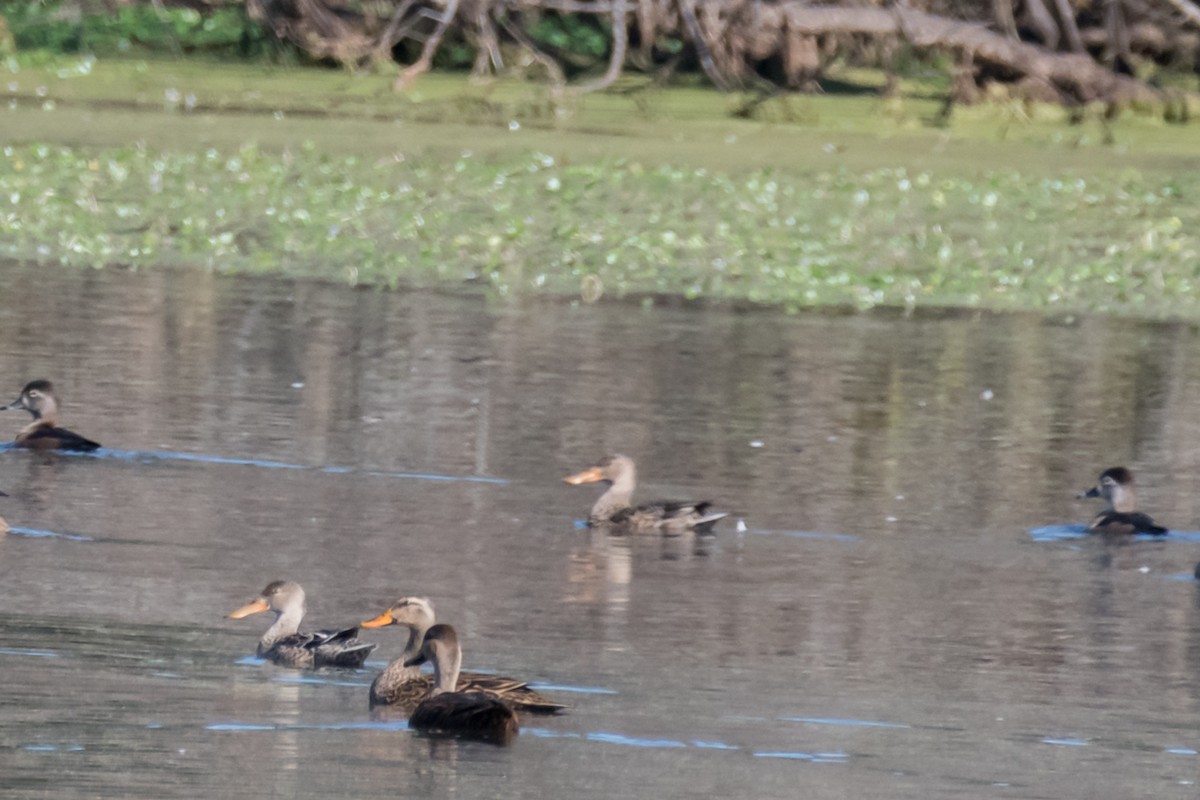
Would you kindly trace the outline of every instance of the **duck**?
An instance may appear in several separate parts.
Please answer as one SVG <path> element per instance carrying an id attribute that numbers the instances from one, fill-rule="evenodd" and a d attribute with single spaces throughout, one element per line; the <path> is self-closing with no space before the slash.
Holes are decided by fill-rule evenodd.
<path id="1" fill-rule="evenodd" d="M 59 403 L 52 383 L 44 378 L 27 383 L 17 399 L 0 410 L 27 410 L 33 417 L 33 421 L 20 431 L 14 439 L 14 445 L 21 448 L 89 452 L 100 448 L 100 444 L 74 432 L 57 426 L 56 421 Z"/>
<path id="2" fill-rule="evenodd" d="M 678 534 L 691 530 L 709 533 L 715 523 L 729 514 L 724 512 L 710 513 L 711 502 L 705 501 L 658 501 L 633 506 L 631 500 L 636 484 L 636 467 L 633 459 L 623 455 L 616 454 L 606 456 L 586 470 L 562 479 L 573 486 L 604 481 L 611 485 L 599 498 L 589 512 L 588 524 L 593 527 L 604 526 L 641 532 L 658 532 Z"/>
<path id="3" fill-rule="evenodd" d="M 0 517 L 0 535 L 3 535 L 11 531 L 11 527 L 9 525 L 4 519 L 3 517 Z M 4 492 L 0 490 L 0 497 L 7 497 L 8 495 Z"/>
<path id="4" fill-rule="evenodd" d="M 408 719 L 410 728 L 430 734 L 462 737 L 503 745 L 509 744 L 519 731 L 518 716 L 511 706 L 493 694 L 481 691 L 463 691 L 458 689 L 462 653 L 455 628 L 446 624 L 436 624 L 425 632 L 419 652 L 404 662 L 405 666 L 414 668 L 428 660 L 434 665 L 434 682 L 426 697 L 419 702 Z"/>
<path id="5" fill-rule="evenodd" d="M 369 707 L 387 706 L 413 707 L 435 687 L 435 680 L 407 662 L 419 655 L 427 632 L 435 626 L 436 616 L 432 603 L 425 597 L 402 597 L 389 608 L 373 619 L 360 623 L 362 628 L 378 628 L 393 625 L 408 627 L 408 638 L 402 654 L 394 659 L 372 682 L 369 697 Z M 556 713 L 566 708 L 565 704 L 554 702 L 528 687 L 527 682 L 508 677 L 482 673 L 457 671 L 456 692 L 480 692 L 500 698 L 519 710 L 540 713 Z"/>
<path id="6" fill-rule="evenodd" d="M 275 612 L 275 621 L 263 635 L 257 646 L 257 656 L 284 666 L 300 668 L 340 667 L 360 668 L 377 645 L 357 641 L 358 627 L 304 632 L 299 631 L 299 625 L 305 613 L 305 592 L 297 582 L 278 580 L 268 584 L 257 598 L 228 614 L 227 618 L 240 619 L 269 610 Z"/>
<path id="7" fill-rule="evenodd" d="M 1108 502 L 1108 508 L 1096 516 L 1088 526 L 1088 531 L 1097 533 L 1166 535 L 1169 529 L 1155 523 L 1149 515 L 1136 510 L 1137 505 L 1132 471 L 1125 467 L 1119 466 L 1106 469 L 1100 474 L 1097 485 L 1081 493 L 1078 498 L 1102 498 Z"/>

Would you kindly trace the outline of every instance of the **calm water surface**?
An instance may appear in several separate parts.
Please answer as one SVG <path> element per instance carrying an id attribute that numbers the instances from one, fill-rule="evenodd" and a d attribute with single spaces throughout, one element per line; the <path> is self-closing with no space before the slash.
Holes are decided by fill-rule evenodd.
<path id="1" fill-rule="evenodd" d="M 19 532 L 0 540 L 0 783 L 9 797 L 318 797 L 1195 798 L 1200 769 L 1200 592 L 1188 576 L 1199 555 L 1200 397 L 1200 343 L 1189 325 L 975 314 L 833 315 L 507 301 L 407 292 L 390 293 L 180 272 L 83 272 L 0 264 L 0 400 L 34 377 L 53 377 L 65 399 L 62 423 L 110 447 L 96 457 L 0 452 L 0 511 Z M 466 666 L 534 679 L 574 707 L 564 716 L 531 718 L 512 748 L 425 739 L 366 709 L 369 679 L 403 644 L 393 629 L 370 634 L 381 645 L 366 671 L 301 673 L 247 660 L 266 621 L 222 619 L 271 580 L 287 576 L 307 587 L 311 625 L 340 625 L 372 617 L 400 594 L 426 594 L 465 640 Z M 713 539 L 612 538 L 577 527 L 597 493 L 558 480 L 612 450 L 637 458 L 643 496 L 709 497 L 735 514 Z M 1121 462 L 1138 471 L 1143 505 L 1182 535 L 1121 546 L 1074 536 L 1037 541 L 1030 529 L 1086 521 L 1097 508 L 1073 498 L 1102 468 Z M 25 418 L 0 414 L 0 437 L 11 438 Z"/>

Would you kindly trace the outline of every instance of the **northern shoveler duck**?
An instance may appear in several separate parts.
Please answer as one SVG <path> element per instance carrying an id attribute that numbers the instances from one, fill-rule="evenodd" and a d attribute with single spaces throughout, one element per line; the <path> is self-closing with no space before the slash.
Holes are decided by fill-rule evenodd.
<path id="1" fill-rule="evenodd" d="M 510 743 L 520 730 L 517 715 L 509 704 L 487 692 L 457 690 L 462 653 L 456 632 L 452 626 L 438 623 L 426 631 L 419 653 L 405 662 L 405 666 L 415 667 L 427 660 L 432 662 L 434 667 L 434 685 L 426 698 L 420 701 L 409 718 L 409 726 L 413 729 L 436 735 L 446 735 L 475 739 L 502 745 Z"/>
<path id="2" fill-rule="evenodd" d="M 305 613 L 305 593 L 300 585 L 291 581 L 274 581 L 266 586 L 258 598 L 228 614 L 228 618 L 237 619 L 267 611 L 275 612 L 275 621 L 263 635 L 258 644 L 256 655 L 282 665 L 299 668 L 340 667 L 359 668 L 377 645 L 357 641 L 358 627 L 310 632 L 299 632 L 299 626 Z"/>
<path id="3" fill-rule="evenodd" d="M 588 469 L 563 479 L 567 484 L 578 485 L 604 481 L 611 484 L 591 508 L 588 521 L 590 526 L 608 526 L 638 531 L 660 531 L 665 533 L 676 534 L 691 530 L 707 533 L 716 522 L 729 515 L 725 513 L 709 513 L 711 503 L 706 501 L 659 501 L 633 506 L 631 500 L 636 484 L 636 468 L 632 459 L 622 455 L 608 455 Z"/>
<path id="4" fill-rule="evenodd" d="M 1109 507 L 1096 516 L 1090 524 L 1088 531 L 1100 533 L 1125 534 L 1141 533 L 1156 535 L 1168 534 L 1168 529 L 1155 523 L 1150 516 L 1137 510 L 1133 473 L 1125 467 L 1112 467 L 1100 474 L 1097 485 L 1080 494 L 1080 498 L 1100 497 L 1107 501 Z"/>
<path id="5" fill-rule="evenodd" d="M 396 625 L 408 628 L 408 638 L 404 649 L 373 682 L 370 691 L 370 708 L 385 705 L 413 707 L 435 687 L 434 679 L 407 663 L 419 655 L 427 632 L 434 626 L 436 618 L 433 607 L 428 599 L 420 597 L 403 597 L 374 619 L 361 623 L 362 628 L 375 628 Z M 498 697 L 520 710 L 541 713 L 555 713 L 567 707 L 563 704 L 554 702 L 529 688 L 526 682 L 503 676 L 470 672 L 458 672 L 456 692 L 481 692 Z"/>
<path id="6" fill-rule="evenodd" d="M 17 447 L 44 450 L 91 451 L 98 449 L 101 445 L 69 430 L 56 426 L 56 420 L 59 404 L 51 381 L 40 379 L 28 382 L 16 400 L 0 409 L 5 410 L 24 409 L 33 415 L 33 421 L 16 435 L 14 443 Z"/>

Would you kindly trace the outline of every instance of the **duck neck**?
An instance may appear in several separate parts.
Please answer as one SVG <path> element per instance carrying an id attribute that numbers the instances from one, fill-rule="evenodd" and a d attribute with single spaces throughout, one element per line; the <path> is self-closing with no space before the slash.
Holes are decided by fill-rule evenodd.
<path id="1" fill-rule="evenodd" d="M 409 638 L 401 655 L 392 660 L 376 680 L 378 684 L 388 687 L 404 683 L 413 679 L 419 675 L 420 668 L 416 666 L 405 666 L 405 662 L 415 658 L 418 654 L 426 631 L 425 627 L 409 626 Z"/>
<path id="2" fill-rule="evenodd" d="M 303 603 L 299 603 L 288 606 L 277 613 L 276 620 L 263 635 L 260 641 L 258 650 L 260 655 L 270 649 L 278 640 L 296 633 L 303 618 L 305 611 Z"/>
<path id="3" fill-rule="evenodd" d="M 461 664 L 461 650 L 455 646 L 452 651 L 439 653 L 434 662 L 435 682 L 431 695 L 453 692 L 456 690 Z"/>
<path id="4" fill-rule="evenodd" d="M 631 468 L 620 473 L 607 490 L 595 503 L 590 514 L 592 520 L 606 520 L 610 518 L 617 512 L 630 507 L 636 483 L 635 471 Z"/>
<path id="5" fill-rule="evenodd" d="M 1116 486 L 1111 493 L 1110 501 L 1110 505 L 1113 511 L 1120 513 L 1130 513 L 1136 511 L 1137 506 L 1135 492 L 1131 486 Z"/>
<path id="6" fill-rule="evenodd" d="M 57 404 L 52 398 L 47 396 L 42 398 L 40 406 L 36 408 L 28 408 L 35 421 L 41 421 L 50 426 L 54 426 L 57 415 Z"/>

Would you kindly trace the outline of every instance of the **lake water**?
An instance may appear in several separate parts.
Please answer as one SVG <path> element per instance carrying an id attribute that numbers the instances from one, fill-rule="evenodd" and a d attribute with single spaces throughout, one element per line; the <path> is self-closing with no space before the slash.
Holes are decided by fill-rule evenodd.
<path id="1" fill-rule="evenodd" d="M 315 797 L 1194 798 L 1200 769 L 1200 591 L 1190 575 L 1200 547 L 1200 391 L 1198 332 L 1186 324 L 971 313 L 786 313 L 603 301 L 596 305 L 368 290 L 188 272 L 71 271 L 0 264 L 0 400 L 10 401 L 29 378 L 54 378 L 65 401 L 61 423 L 106 445 L 96 457 L 0 452 L 0 513 L 17 529 L 0 543 L 0 785 L 10 797 Z M 528 678 L 573 707 L 562 716 L 529 718 L 513 747 L 425 739 L 366 707 L 370 678 L 403 644 L 396 629 L 363 633 L 381 644 L 366 670 L 302 673 L 249 660 L 266 619 L 224 620 L 224 615 L 279 577 L 304 584 L 312 626 L 348 624 L 374 616 L 401 594 L 427 595 L 464 638 L 465 666 Z M 638 459 L 642 497 L 708 498 L 733 514 L 712 538 L 610 537 L 578 526 L 599 491 L 559 481 L 611 451 Z M 1075 535 L 1031 536 L 1033 528 L 1087 522 L 1098 506 L 1073 497 L 1115 463 L 1136 469 L 1143 506 L 1182 535 L 1121 544 Z M 11 439 L 27 415 L 0 413 L 0 437 Z"/>

